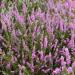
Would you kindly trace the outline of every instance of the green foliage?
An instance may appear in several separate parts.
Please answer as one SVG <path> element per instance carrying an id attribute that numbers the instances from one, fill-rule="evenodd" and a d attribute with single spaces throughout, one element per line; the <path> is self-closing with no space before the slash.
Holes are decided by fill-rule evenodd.
<path id="1" fill-rule="evenodd" d="M 3 72 L 7 75 L 13 75 L 11 71 L 8 69 L 4 67 L 3 70 Z"/>
<path id="2" fill-rule="evenodd" d="M 12 64 L 14 70 L 18 70 L 18 63 L 16 62 L 14 64 L 13 62 L 13 66 Z"/>
<path id="3" fill-rule="evenodd" d="M 32 74 L 25 66 L 24 74 L 27 75 L 32 75 Z"/>
<path id="4" fill-rule="evenodd" d="M 11 41 L 11 33 L 7 31 L 4 31 L 4 37 L 6 40 L 7 41 L 10 43 Z"/>

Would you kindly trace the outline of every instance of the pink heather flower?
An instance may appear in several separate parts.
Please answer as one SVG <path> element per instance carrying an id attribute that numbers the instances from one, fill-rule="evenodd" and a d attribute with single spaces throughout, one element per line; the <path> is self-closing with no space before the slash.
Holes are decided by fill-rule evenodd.
<path id="1" fill-rule="evenodd" d="M 32 55 L 32 59 L 36 58 L 35 51 L 36 50 L 33 50 Z"/>
<path id="2" fill-rule="evenodd" d="M 19 75 L 24 75 L 24 74 L 20 69 L 19 71 Z"/>
<path id="3" fill-rule="evenodd" d="M 42 33 L 40 40 L 41 50 L 43 47 L 43 35 Z"/>
<path id="4" fill-rule="evenodd" d="M 60 74 L 61 70 L 60 68 L 56 68 L 53 72 L 55 73 L 53 74 Z"/>
<path id="5" fill-rule="evenodd" d="M 34 32 L 36 32 L 37 28 L 37 24 L 34 28 Z"/>
<path id="6" fill-rule="evenodd" d="M 69 49 L 70 48 L 74 48 L 74 44 L 73 43 L 72 44 L 73 40 L 70 40 L 68 44 Z"/>
<path id="7" fill-rule="evenodd" d="M 26 68 L 22 65 L 18 64 L 18 66 L 20 70 L 24 70 Z"/>
<path id="8" fill-rule="evenodd" d="M 28 15 L 28 21 L 31 26 L 32 23 L 31 16 Z"/>
<path id="9" fill-rule="evenodd" d="M 64 24 L 64 32 L 66 32 L 67 28 L 66 24 L 65 26 Z"/>
<path id="10" fill-rule="evenodd" d="M 26 14 L 27 10 L 26 4 L 23 2 L 22 9 L 23 13 Z"/>
<path id="11" fill-rule="evenodd" d="M 56 38 L 55 41 L 54 48 L 58 47 L 57 46 L 58 40 Z"/>
<path id="12" fill-rule="evenodd" d="M 46 17 L 46 29 L 49 35 L 53 34 L 53 27 L 51 27 L 51 22 L 49 12 L 47 12 Z"/>
<path id="13" fill-rule="evenodd" d="M 32 39 L 34 42 L 35 36 L 35 32 L 33 32 L 32 35 Z"/>
<path id="14" fill-rule="evenodd" d="M 45 21 L 45 13 L 40 13 L 40 18 L 44 23 Z"/>
<path id="15" fill-rule="evenodd" d="M 37 12 L 35 12 L 36 19 L 38 17 L 40 17 L 41 11 L 41 9 L 39 7 Z"/>
<path id="16" fill-rule="evenodd" d="M 47 48 L 48 42 L 47 36 L 45 36 L 44 41 L 44 48 Z"/>
<path id="17" fill-rule="evenodd" d="M 23 41 L 23 47 L 25 50 L 26 46 L 25 41 Z"/>
<path id="18" fill-rule="evenodd" d="M 19 69 L 22 70 L 22 65 L 18 64 Z"/>
<path id="19" fill-rule="evenodd" d="M 53 0 L 48 0 L 48 5 L 47 3 L 48 11 L 49 9 L 54 7 L 54 3 Z"/>
<path id="20" fill-rule="evenodd" d="M 11 68 L 11 64 L 9 63 L 5 66 L 9 69 Z"/>
<path id="21" fill-rule="evenodd" d="M 63 27 L 63 21 L 60 21 L 60 30 L 63 31 L 64 30 Z"/>
<path id="22" fill-rule="evenodd" d="M 53 62 L 52 57 L 50 52 L 49 55 L 44 56 L 44 58 L 45 64 L 48 60 L 49 61 L 51 65 Z"/>
<path id="23" fill-rule="evenodd" d="M 49 12 L 47 12 L 46 17 L 46 24 L 49 25 L 50 25 L 50 21 L 51 23 L 50 18 Z"/>
<path id="24" fill-rule="evenodd" d="M 75 1 L 70 0 L 71 8 L 75 8 Z"/>
<path id="25" fill-rule="evenodd" d="M 38 27 L 37 30 L 37 37 L 39 35 L 41 31 L 40 32 L 40 27 Z"/>
<path id="26" fill-rule="evenodd" d="M 70 28 L 74 30 L 75 30 L 75 23 L 70 23 Z"/>
<path id="27" fill-rule="evenodd" d="M 43 62 L 44 58 L 44 54 L 43 51 L 38 52 L 40 53 L 40 58 Z"/>
<path id="28" fill-rule="evenodd" d="M 13 36 L 16 40 L 16 34 L 14 28 L 12 31 L 12 38 Z"/>
<path id="29" fill-rule="evenodd" d="M 11 49 L 15 52 L 17 52 L 17 48 L 15 47 Z"/>
<path id="30" fill-rule="evenodd" d="M 22 63 L 25 64 L 27 62 L 23 59 Z"/>
<path id="31" fill-rule="evenodd" d="M 43 68 L 42 70 L 44 73 L 48 73 L 50 70 L 50 68 L 45 70 Z"/>
<path id="32" fill-rule="evenodd" d="M 65 53 L 66 59 L 66 63 L 69 64 L 71 63 L 71 58 L 68 48 L 65 48 Z"/>
<path id="33" fill-rule="evenodd" d="M 45 64 L 48 60 L 51 64 L 52 63 L 52 59 L 51 56 L 52 58 L 51 53 L 49 53 L 49 55 L 44 56 L 44 58 Z"/>
<path id="34" fill-rule="evenodd" d="M 9 27 L 11 26 L 11 21 L 9 15 L 10 14 L 2 14 L 2 16 L 1 16 L 6 25 Z"/>
<path id="35" fill-rule="evenodd" d="M 31 19 L 34 23 L 35 21 L 35 17 L 33 13 L 31 16 Z"/>
<path id="36" fill-rule="evenodd" d="M 64 5 L 67 9 L 68 8 L 72 5 L 71 4 L 69 1 L 69 0 L 67 1 L 69 2 L 65 2 Z"/>
<path id="37" fill-rule="evenodd" d="M 74 49 L 74 39 L 75 37 L 74 30 L 71 30 L 71 36 L 72 46 Z"/>
<path id="38" fill-rule="evenodd" d="M 17 59 L 15 56 L 12 56 L 11 62 L 14 63 L 18 60 Z"/>
<path id="39" fill-rule="evenodd" d="M 1 2 L 0 5 L 1 8 L 4 8 L 5 7 L 5 3 L 3 2 Z"/>
<path id="40" fill-rule="evenodd" d="M 0 40 L 4 40 L 4 39 L 2 35 L 0 35 Z M 1 47 L 0 49 L 1 51 Z"/>
<path id="41" fill-rule="evenodd" d="M 18 9 L 16 7 L 14 11 L 13 9 L 13 14 L 16 18 L 19 23 L 21 24 L 25 24 L 24 16 L 19 14 Z"/>
<path id="42" fill-rule="evenodd" d="M 2 30 L 3 28 L 6 32 L 7 30 L 7 26 L 4 21 L 5 20 L 1 20 L 2 26 Z"/>
<path id="43" fill-rule="evenodd" d="M 50 59 L 52 56 L 50 51 L 49 56 Z"/>
<path id="44" fill-rule="evenodd" d="M 26 62 L 27 66 L 31 69 L 32 72 L 34 72 L 34 68 L 33 63 Z"/>
<path id="45" fill-rule="evenodd" d="M 65 48 L 65 53 L 67 57 L 69 55 L 69 51 L 68 48 Z"/>
<path id="46" fill-rule="evenodd" d="M 41 43 L 41 48 L 43 48 L 43 44 L 41 40 L 40 45 Z"/>
<path id="47" fill-rule="evenodd" d="M 34 10 L 33 8 L 32 13 L 30 17 L 33 22 L 35 22 L 35 19 Z"/>
<path id="48" fill-rule="evenodd" d="M 57 9 L 59 12 L 62 8 L 62 5 L 60 1 L 57 3 Z"/>
<path id="49" fill-rule="evenodd" d="M 66 62 L 64 61 L 64 57 L 62 55 L 60 59 L 61 61 L 61 66 L 64 67 L 66 66 Z"/>
<path id="50" fill-rule="evenodd" d="M 69 64 L 71 63 L 71 59 L 69 55 L 66 59 L 66 63 Z"/>
<path id="51" fill-rule="evenodd" d="M 24 16 L 20 15 L 18 17 L 17 15 L 17 20 L 18 20 L 20 24 L 25 24 L 24 20 Z"/>
<path id="52" fill-rule="evenodd" d="M 16 32 L 16 36 L 18 36 L 22 35 L 21 31 L 19 29 L 17 30 L 16 30 L 15 34 Z"/>
<path id="53" fill-rule="evenodd" d="M 69 74 L 73 72 L 73 71 L 72 67 L 68 67 L 68 69 L 67 70 Z"/>

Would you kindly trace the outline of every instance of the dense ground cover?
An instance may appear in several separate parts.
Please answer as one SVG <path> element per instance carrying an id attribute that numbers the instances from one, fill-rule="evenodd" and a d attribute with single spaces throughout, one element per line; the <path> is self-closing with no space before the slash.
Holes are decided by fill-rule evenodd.
<path id="1" fill-rule="evenodd" d="M 1 1 L 0 4 L 0 75 L 75 75 L 75 1 L 73 0 L 0 0 Z"/>

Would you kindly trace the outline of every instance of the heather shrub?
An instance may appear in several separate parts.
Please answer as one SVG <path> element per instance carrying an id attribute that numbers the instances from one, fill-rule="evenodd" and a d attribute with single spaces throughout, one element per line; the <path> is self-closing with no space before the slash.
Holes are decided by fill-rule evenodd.
<path id="1" fill-rule="evenodd" d="M 0 1 L 0 74 L 3 75 L 75 75 L 75 4 L 74 6 L 75 2 L 74 0 L 4 0 Z"/>

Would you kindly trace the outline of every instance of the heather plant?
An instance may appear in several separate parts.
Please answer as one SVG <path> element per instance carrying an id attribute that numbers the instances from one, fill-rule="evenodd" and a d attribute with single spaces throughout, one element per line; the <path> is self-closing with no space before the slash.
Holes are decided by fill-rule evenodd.
<path id="1" fill-rule="evenodd" d="M 1 0 L 0 3 L 0 75 L 75 75 L 75 4 L 74 6 L 75 1 L 73 0 Z"/>

